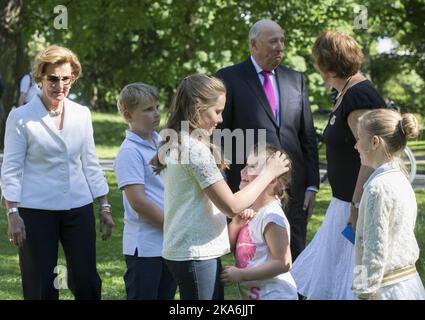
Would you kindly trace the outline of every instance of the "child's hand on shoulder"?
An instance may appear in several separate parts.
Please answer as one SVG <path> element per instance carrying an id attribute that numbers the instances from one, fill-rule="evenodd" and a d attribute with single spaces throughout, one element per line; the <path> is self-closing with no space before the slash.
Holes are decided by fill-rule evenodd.
<path id="1" fill-rule="evenodd" d="M 242 271 L 244 270 L 233 266 L 227 266 L 223 271 L 220 276 L 221 281 L 225 284 L 228 285 L 240 283 L 242 280 L 243 282 L 242 275 Z"/>

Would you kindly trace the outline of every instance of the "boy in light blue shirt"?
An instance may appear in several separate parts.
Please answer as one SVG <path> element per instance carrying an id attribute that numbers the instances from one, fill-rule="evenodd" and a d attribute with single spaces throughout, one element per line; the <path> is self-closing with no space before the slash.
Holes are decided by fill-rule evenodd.
<path id="1" fill-rule="evenodd" d="M 155 87 L 141 83 L 132 83 L 123 88 L 118 98 L 117 106 L 120 113 L 128 124 L 130 129 L 126 131 L 126 137 L 119 150 L 114 165 L 118 186 L 122 191 L 124 210 L 123 252 L 125 256 L 127 267 L 127 271 L 124 278 L 128 300 L 152 299 L 169 300 L 173 299 L 176 291 L 176 285 L 161 255 L 163 240 L 163 223 L 164 219 L 163 204 L 164 190 L 162 176 L 154 173 L 149 163 L 157 152 L 161 141 L 159 134 L 155 130 L 160 123 L 159 96 Z"/>

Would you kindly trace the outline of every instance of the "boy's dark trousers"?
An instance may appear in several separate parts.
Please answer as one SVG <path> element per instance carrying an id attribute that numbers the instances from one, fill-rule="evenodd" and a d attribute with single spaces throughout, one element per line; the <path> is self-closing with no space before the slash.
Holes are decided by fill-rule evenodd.
<path id="1" fill-rule="evenodd" d="M 127 271 L 124 276 L 124 280 L 127 294 L 127 300 L 173 300 L 175 295 L 177 286 L 163 258 L 161 257 L 138 257 L 138 252 L 136 248 L 134 256 L 126 255 L 125 256 L 127 267 Z"/>

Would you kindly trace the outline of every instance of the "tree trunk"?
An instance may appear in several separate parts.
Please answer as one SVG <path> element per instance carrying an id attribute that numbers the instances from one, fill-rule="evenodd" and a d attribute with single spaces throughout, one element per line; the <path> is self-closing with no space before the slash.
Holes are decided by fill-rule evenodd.
<path id="1" fill-rule="evenodd" d="M 1 0 L 0 5 L 0 72 L 2 75 L 5 86 L 5 91 L 3 99 L 3 102 L 7 111 L 11 110 L 10 109 L 17 100 L 17 84 L 19 80 L 18 77 L 26 72 L 27 63 L 24 63 L 25 59 L 25 47 L 23 43 L 23 39 L 21 29 L 21 22 L 23 11 L 23 0 Z"/>
<path id="2" fill-rule="evenodd" d="M 2 76 L 5 88 L 5 89 L 2 101 L 5 109 L 6 116 L 17 100 L 17 96 L 18 92 L 17 88 L 18 82 L 18 74 L 23 72 L 20 69 L 23 65 L 22 61 L 24 60 L 24 47 L 22 38 L 21 25 L 23 10 L 23 0 L 0 0 L 0 72 Z M 0 140 L 0 148 L 3 149 L 4 133 L 4 118 L 1 123 Z"/>

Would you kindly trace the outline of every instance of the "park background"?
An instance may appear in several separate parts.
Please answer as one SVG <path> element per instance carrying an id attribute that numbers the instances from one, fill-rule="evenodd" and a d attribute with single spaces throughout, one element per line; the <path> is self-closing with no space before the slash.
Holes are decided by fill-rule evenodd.
<path id="1" fill-rule="evenodd" d="M 331 1 L 293 0 L 283 1 L 165 0 L 161 1 L 131 0 L 116 1 L 98 0 L 85 1 L 81 0 L 56 1 L 50 0 L 0 0 L 0 73 L 5 84 L 5 90 L 2 101 L 7 114 L 17 104 L 19 79 L 27 72 L 36 53 L 51 43 L 70 47 L 78 55 L 83 69 L 83 74 L 71 90 L 73 99 L 91 108 L 98 156 L 112 161 L 124 137 L 126 126 L 116 112 L 116 96 L 125 84 L 141 81 L 155 85 L 160 89 L 162 114 L 161 127 L 165 124 L 168 106 L 179 80 L 191 73 L 214 74 L 219 68 L 243 61 L 249 56 L 247 36 L 250 26 L 259 19 L 268 18 L 277 21 L 285 30 L 285 51 L 284 64 L 306 74 L 316 128 L 322 129 L 326 123 L 326 113 L 331 107 L 330 94 L 324 90 L 322 79 L 314 68 L 311 51 L 314 40 L 321 31 L 335 29 L 349 33 L 360 43 L 365 56 L 362 72 L 374 83 L 385 99 L 394 101 L 403 112 L 414 112 L 419 118 L 423 128 L 425 108 L 425 0 L 387 1 Z M 125 299 L 123 278 L 125 263 L 121 253 L 123 218 L 121 194 L 117 188 L 114 173 L 109 170 L 106 174 L 111 191 L 110 195 L 116 226 L 113 236 L 105 242 L 97 241 L 98 270 L 103 282 L 103 299 Z M 22 299 L 17 251 L 7 242 L 7 220 L 2 207 L 0 218 L 0 299 Z M 425 275 L 425 190 L 417 188 L 418 214 L 416 234 L 422 252 L 417 267 L 424 282 Z M 308 226 L 308 241 L 312 238 L 323 219 L 331 194 L 329 186 L 323 184 L 317 198 L 315 213 Z M 425 159 L 425 137 L 423 131 L 418 139 L 408 144 L 418 159 Z M 236 286 L 226 287 L 226 299 L 238 299 Z M 68 290 L 61 290 L 61 298 L 68 299 L 72 297 Z M 224 264 L 233 264 L 233 257 L 229 255 L 224 258 Z M 425 167 L 420 160 L 419 171 L 424 171 Z M 65 265 L 62 253 L 59 264 Z"/>

